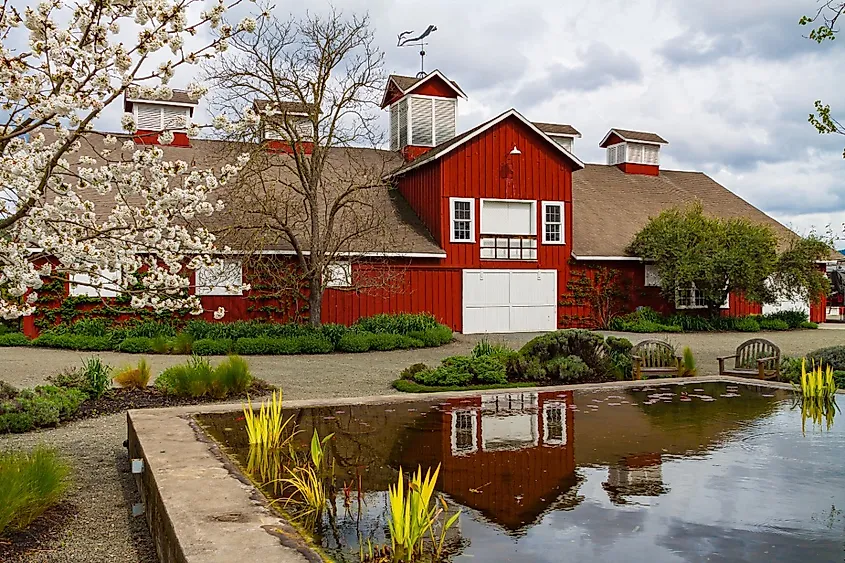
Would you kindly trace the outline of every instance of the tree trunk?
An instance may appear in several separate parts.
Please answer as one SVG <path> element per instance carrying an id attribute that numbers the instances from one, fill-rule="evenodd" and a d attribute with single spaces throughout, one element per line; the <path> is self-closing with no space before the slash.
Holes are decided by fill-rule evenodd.
<path id="1" fill-rule="evenodd" d="M 315 284 L 311 284 L 312 289 L 309 292 L 309 319 L 311 327 L 319 328 L 321 325 L 321 316 L 323 292 L 319 290 L 314 290 Z"/>

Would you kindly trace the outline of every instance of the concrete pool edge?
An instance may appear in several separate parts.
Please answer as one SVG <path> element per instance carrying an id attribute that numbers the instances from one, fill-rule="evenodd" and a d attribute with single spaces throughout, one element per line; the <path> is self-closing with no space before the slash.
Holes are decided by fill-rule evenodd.
<path id="1" fill-rule="evenodd" d="M 136 475 L 136 483 L 141 493 L 147 520 L 161 563 L 218 563 L 242 560 L 264 560 L 282 563 L 314 562 L 323 560 L 292 527 L 269 507 L 266 499 L 221 452 L 217 444 L 198 429 L 192 418 L 197 414 L 238 411 L 242 408 L 241 402 L 156 409 L 131 410 L 127 414 L 129 455 L 131 459 L 143 459 L 143 471 Z M 706 383 L 725 383 L 790 390 L 792 384 L 721 376 L 696 377 L 543 387 L 418 394 L 399 394 L 363 397 L 285 401 L 285 408 L 300 408 L 356 404 L 381 404 L 516 392 L 523 393 L 538 389 L 545 391 L 593 391 Z"/>

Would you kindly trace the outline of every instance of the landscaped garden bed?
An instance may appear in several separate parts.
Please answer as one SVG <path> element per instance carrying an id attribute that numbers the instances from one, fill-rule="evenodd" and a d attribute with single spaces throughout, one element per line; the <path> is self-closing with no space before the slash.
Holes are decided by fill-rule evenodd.
<path id="1" fill-rule="evenodd" d="M 405 369 L 393 384 L 397 390 L 411 392 L 427 392 L 448 390 L 487 389 L 504 387 L 593 383 L 630 379 L 632 364 L 630 353 L 632 345 L 628 340 L 577 329 L 566 329 L 538 336 L 527 343 L 518 351 L 503 345 L 483 340 L 476 345 L 468 356 L 453 356 L 443 359 L 440 366 L 432 367 L 422 364 L 415 364 Z"/>
<path id="2" fill-rule="evenodd" d="M 144 354 L 195 354 L 204 356 L 229 354 L 252 355 L 324 354 L 337 351 L 355 353 L 441 346 L 452 340 L 452 331 L 429 314 L 384 314 L 360 319 L 351 327 L 335 324 L 326 324 L 319 327 L 293 323 L 288 324 L 251 321 L 219 322 L 191 321 L 181 324 L 160 321 L 114 324 L 103 318 L 81 319 L 72 324 L 61 324 L 46 330 L 32 341 L 19 332 L 0 334 L 0 346 L 30 346 L 91 351 L 113 351 Z"/>
<path id="3" fill-rule="evenodd" d="M 712 317 L 681 313 L 665 316 L 648 307 L 642 307 L 629 314 L 616 317 L 610 321 L 608 328 L 615 331 L 643 333 L 670 332 L 668 333 L 731 331 L 744 332 L 781 331 L 818 328 L 817 324 L 809 321 L 806 313 L 801 311 L 780 311 L 764 315 L 732 316 L 718 316 Z"/>
<path id="4" fill-rule="evenodd" d="M 0 380 L 0 433 L 19 433 L 47 427 L 54 427 L 70 421 L 122 412 L 130 409 L 189 405 L 239 399 L 267 394 L 275 388 L 265 382 L 252 376 L 245 361 L 237 356 L 230 356 L 214 368 L 204 357 L 192 356 L 187 363 L 169 367 L 161 373 L 153 386 L 147 385 L 152 375 L 144 359 L 140 360 L 137 365 L 124 367 L 116 372 L 98 357 L 87 358 L 81 368 L 67 370 L 50 378 L 50 384 L 20 391 Z M 118 384 L 120 388 L 111 388 L 112 381 Z"/>

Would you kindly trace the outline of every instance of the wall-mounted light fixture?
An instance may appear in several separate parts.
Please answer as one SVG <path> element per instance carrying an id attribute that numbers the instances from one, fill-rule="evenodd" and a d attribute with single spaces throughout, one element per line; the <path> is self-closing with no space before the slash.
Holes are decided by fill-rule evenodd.
<path id="1" fill-rule="evenodd" d="M 509 154 L 512 155 L 521 155 L 521 152 L 515 145 L 512 150 L 511 150 Z"/>

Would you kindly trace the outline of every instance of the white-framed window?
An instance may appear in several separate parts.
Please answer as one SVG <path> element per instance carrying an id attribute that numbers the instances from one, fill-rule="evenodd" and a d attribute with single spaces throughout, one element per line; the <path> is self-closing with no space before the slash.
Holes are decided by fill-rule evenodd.
<path id="1" fill-rule="evenodd" d="M 543 443 L 547 445 L 565 445 L 567 441 L 566 408 L 566 402 L 551 401 L 543 404 L 543 416 L 544 438 Z"/>
<path id="2" fill-rule="evenodd" d="M 536 235 L 536 201 L 532 200 L 500 199 L 490 199 L 482 198 L 480 202 L 481 218 L 479 227 L 482 234 L 508 235 L 525 236 Z"/>
<path id="3" fill-rule="evenodd" d="M 325 285 L 329 288 L 347 288 L 352 286 L 352 268 L 350 262 L 335 262 L 327 265 L 325 274 L 326 276 Z"/>
<path id="4" fill-rule="evenodd" d="M 697 289 L 693 282 L 689 288 L 680 288 L 676 289 L 676 296 L 675 303 L 676 309 L 702 309 L 707 308 L 702 292 Z M 720 306 L 721 309 L 729 309 L 730 305 L 730 294 L 728 294 L 723 302 Z"/>
<path id="5" fill-rule="evenodd" d="M 450 412 L 451 418 L 451 449 L 452 455 L 468 455 L 478 451 L 477 424 L 477 412 L 472 410 L 455 410 Z"/>
<path id="6" fill-rule="evenodd" d="M 646 264 L 644 267 L 644 285 L 647 287 L 658 287 L 662 286 L 662 280 L 658 270 L 657 266 L 653 264 Z"/>
<path id="7" fill-rule="evenodd" d="M 243 295 L 243 268 L 240 260 L 221 260 L 209 267 L 202 266 L 196 270 L 195 295 L 214 295 L 218 296 L 229 295 Z"/>
<path id="8" fill-rule="evenodd" d="M 450 198 L 450 242 L 462 242 L 475 243 L 475 200 L 472 198 Z"/>
<path id="9" fill-rule="evenodd" d="M 676 289 L 675 300 L 675 305 L 677 309 L 702 309 L 707 307 L 704 297 L 702 292 L 697 289 L 694 283 L 688 287 Z"/>
<path id="10" fill-rule="evenodd" d="M 100 271 L 98 275 L 93 276 L 85 273 L 75 273 L 70 276 L 69 296 L 108 297 L 115 297 L 120 293 L 121 271 L 106 271 Z"/>
<path id="11" fill-rule="evenodd" d="M 567 151 L 572 152 L 573 148 L 573 137 L 557 136 L 552 136 L 552 139 L 559 145 L 567 150 Z"/>
<path id="12" fill-rule="evenodd" d="M 542 217 L 543 239 L 543 244 L 565 244 L 564 221 L 564 210 L 565 212 L 564 202 L 544 201 L 542 204 Z"/>

